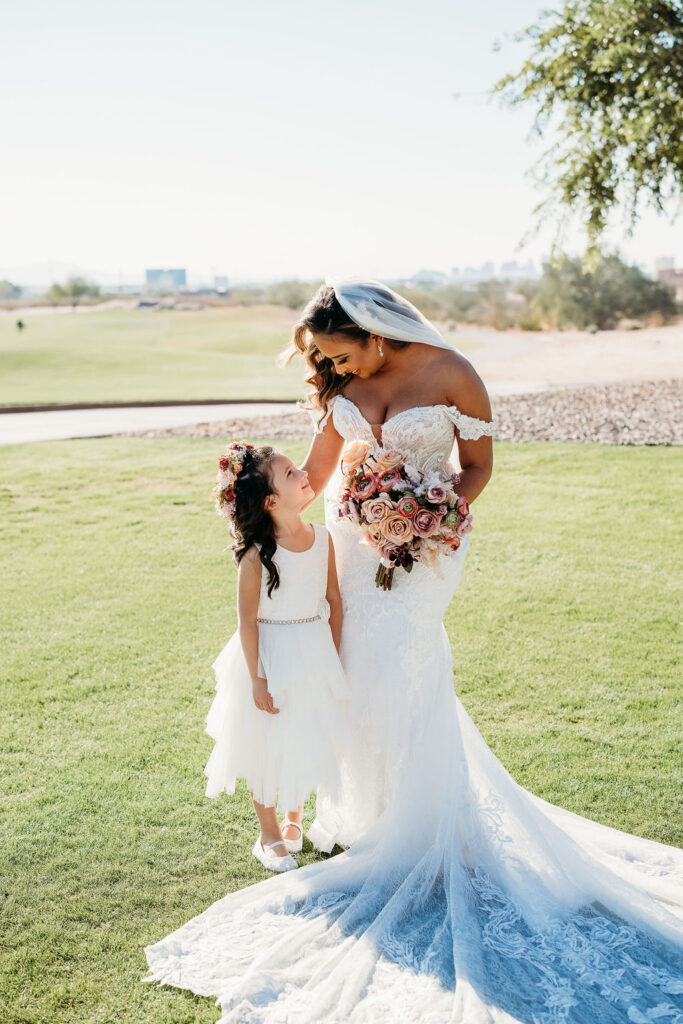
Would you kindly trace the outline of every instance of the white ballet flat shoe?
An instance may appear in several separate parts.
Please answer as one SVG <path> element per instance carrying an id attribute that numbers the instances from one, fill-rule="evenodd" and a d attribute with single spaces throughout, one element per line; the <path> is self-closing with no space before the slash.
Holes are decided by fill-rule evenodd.
<path id="1" fill-rule="evenodd" d="M 278 840 L 270 844 L 262 845 L 260 836 L 257 838 L 252 851 L 253 855 L 261 862 L 263 866 L 272 871 L 280 872 L 298 868 L 298 864 L 290 854 L 283 856 L 279 856 L 272 852 L 273 847 L 279 845 L 285 845 L 285 840 Z"/>
<path id="2" fill-rule="evenodd" d="M 287 825 L 295 825 L 299 830 L 299 837 L 296 839 L 291 839 L 283 838 L 288 851 L 291 853 L 301 852 L 302 848 L 303 829 L 302 824 L 296 821 L 292 820 L 291 821 L 286 815 L 280 826 L 282 831 Z"/>

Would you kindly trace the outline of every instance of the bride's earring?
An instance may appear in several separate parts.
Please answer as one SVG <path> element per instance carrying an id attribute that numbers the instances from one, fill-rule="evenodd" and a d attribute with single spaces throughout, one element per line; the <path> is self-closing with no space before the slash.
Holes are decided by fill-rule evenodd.
<path id="1" fill-rule="evenodd" d="M 384 353 L 382 348 L 381 343 L 378 342 L 378 351 L 380 356 L 382 357 Z"/>

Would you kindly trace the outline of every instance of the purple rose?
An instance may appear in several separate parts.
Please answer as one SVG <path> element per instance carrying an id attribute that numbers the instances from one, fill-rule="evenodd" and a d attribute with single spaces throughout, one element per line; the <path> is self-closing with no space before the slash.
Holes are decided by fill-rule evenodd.
<path id="1" fill-rule="evenodd" d="M 412 529 L 414 534 L 420 537 L 427 538 L 437 531 L 440 524 L 440 518 L 434 514 L 434 512 L 422 506 L 412 519 L 411 522 Z"/>
<path id="2" fill-rule="evenodd" d="M 447 493 L 444 487 L 436 483 L 427 489 L 426 497 L 431 503 L 440 504 L 446 500 Z"/>
<path id="3" fill-rule="evenodd" d="M 380 547 L 380 554 L 389 561 L 394 562 L 400 551 L 400 546 L 390 542 L 387 542 Z"/>
<path id="4" fill-rule="evenodd" d="M 341 504 L 340 511 L 340 516 L 351 519 L 354 523 L 358 524 L 360 521 L 360 516 L 356 502 L 350 500 L 346 500 Z"/>

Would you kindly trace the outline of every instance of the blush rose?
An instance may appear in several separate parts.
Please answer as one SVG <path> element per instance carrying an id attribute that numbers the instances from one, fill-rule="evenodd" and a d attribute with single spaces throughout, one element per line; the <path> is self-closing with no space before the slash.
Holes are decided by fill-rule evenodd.
<path id="1" fill-rule="evenodd" d="M 392 501 L 384 493 L 378 496 L 363 501 L 361 506 L 365 520 L 369 523 L 378 522 L 388 517 L 394 510 Z"/>
<path id="2" fill-rule="evenodd" d="M 417 536 L 426 538 L 432 535 L 438 528 L 440 524 L 440 518 L 434 514 L 434 512 L 426 508 L 421 507 L 411 521 L 413 531 Z"/>
<path id="3" fill-rule="evenodd" d="M 348 475 L 360 467 L 366 458 L 369 448 L 368 442 L 360 440 L 356 440 L 348 443 L 343 450 L 341 461 L 341 468 L 343 473 Z"/>
<path id="4" fill-rule="evenodd" d="M 412 525 L 412 521 L 397 513 L 393 513 L 383 520 L 378 525 L 382 536 L 386 541 L 399 545 L 411 539 L 414 531 Z"/>

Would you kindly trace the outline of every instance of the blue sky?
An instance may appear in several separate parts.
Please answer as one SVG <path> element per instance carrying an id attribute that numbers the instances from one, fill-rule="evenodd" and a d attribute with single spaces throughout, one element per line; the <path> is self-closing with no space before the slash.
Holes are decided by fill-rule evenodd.
<path id="1" fill-rule="evenodd" d="M 0 235 L 0 273 L 38 263 L 75 266 L 96 275 L 132 277 L 148 266 L 186 266 L 194 279 L 215 271 L 242 280 L 359 272 L 384 277 L 513 258 L 539 260 L 548 248 L 550 229 L 516 252 L 538 196 L 525 174 L 543 147 L 528 140 L 532 111 L 509 111 L 484 95 L 501 73 L 518 67 L 524 50 L 508 37 L 534 20 L 542 5 L 532 0 L 473 2 L 358 0 L 266 2 L 120 0 L 115 4 L 24 0 L 5 11 L 0 82 L 4 97 L 1 180 L 5 199 Z M 680 226 L 648 213 L 630 242 L 616 227 L 613 238 L 625 254 L 650 268 L 655 256 L 670 254 L 683 261 Z"/>

